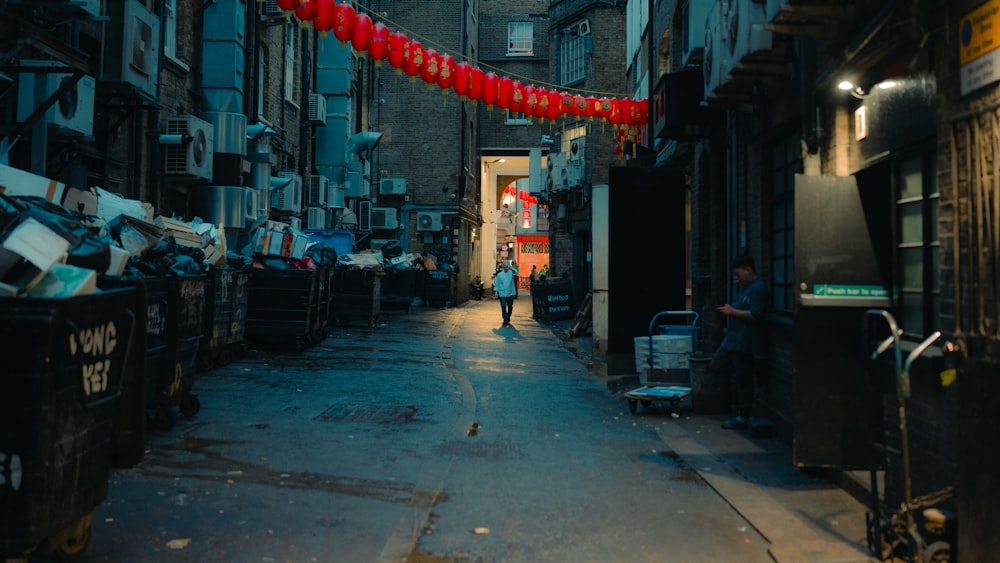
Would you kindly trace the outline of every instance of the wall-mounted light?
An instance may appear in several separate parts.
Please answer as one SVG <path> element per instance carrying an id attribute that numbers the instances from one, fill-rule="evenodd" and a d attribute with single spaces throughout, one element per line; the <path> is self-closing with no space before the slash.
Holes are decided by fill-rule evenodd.
<path id="1" fill-rule="evenodd" d="M 506 162 L 506 158 L 500 158 L 484 163 L 488 166 L 498 163 L 502 163 Z"/>
<path id="2" fill-rule="evenodd" d="M 861 87 L 856 85 L 849 81 L 845 80 L 838 83 L 837 88 L 840 90 L 848 92 L 853 96 L 858 99 L 863 99 L 866 94 Z"/>

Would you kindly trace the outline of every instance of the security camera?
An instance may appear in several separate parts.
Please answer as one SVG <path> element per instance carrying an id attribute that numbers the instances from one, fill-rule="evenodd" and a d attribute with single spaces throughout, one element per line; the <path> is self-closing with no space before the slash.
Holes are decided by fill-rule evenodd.
<path id="1" fill-rule="evenodd" d="M 542 135 L 541 138 L 540 142 L 542 146 L 546 147 L 550 147 L 554 145 L 554 139 L 549 135 Z"/>

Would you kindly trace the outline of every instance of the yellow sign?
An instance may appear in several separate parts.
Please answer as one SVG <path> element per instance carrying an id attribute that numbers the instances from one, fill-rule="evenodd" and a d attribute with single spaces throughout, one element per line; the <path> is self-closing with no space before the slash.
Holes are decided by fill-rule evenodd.
<path id="1" fill-rule="evenodd" d="M 960 66 L 963 66 L 1000 47 L 1000 0 L 988 0 L 987 2 L 963 18 L 959 23 L 960 43 Z"/>

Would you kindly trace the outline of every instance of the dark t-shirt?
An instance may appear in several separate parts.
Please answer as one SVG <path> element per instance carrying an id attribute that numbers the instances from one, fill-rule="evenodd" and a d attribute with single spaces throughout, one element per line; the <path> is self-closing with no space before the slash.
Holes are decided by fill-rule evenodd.
<path id="1" fill-rule="evenodd" d="M 732 306 L 739 310 L 749 310 L 754 320 L 750 321 L 734 317 L 729 317 L 727 333 L 722 347 L 727 350 L 737 352 L 752 353 L 756 359 L 766 359 L 768 350 L 767 335 L 765 321 L 769 306 L 769 295 L 767 286 L 761 277 L 757 278 L 741 288 Z"/>

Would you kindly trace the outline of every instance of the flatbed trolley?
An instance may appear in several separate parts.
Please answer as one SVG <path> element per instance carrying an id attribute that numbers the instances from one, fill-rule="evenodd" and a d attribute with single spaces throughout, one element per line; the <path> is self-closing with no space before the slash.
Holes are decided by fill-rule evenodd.
<path id="1" fill-rule="evenodd" d="M 692 394 L 692 375 L 688 357 L 695 350 L 698 337 L 698 322 L 699 316 L 696 312 L 687 310 L 671 310 L 657 313 L 650 321 L 646 339 L 648 348 L 644 358 L 648 371 L 646 377 L 642 377 L 642 371 L 637 360 L 637 367 L 640 371 L 640 380 L 641 386 L 625 393 L 630 413 L 636 415 L 640 401 L 647 410 L 655 401 L 668 403 L 672 414 L 676 409 L 678 403 Z M 690 345 L 667 350 L 654 350 L 654 338 L 655 334 L 682 336 L 690 336 Z M 690 320 L 690 324 L 656 324 L 660 319 L 671 316 L 677 317 L 682 316 Z M 662 369 L 657 367 L 657 358 L 662 358 L 666 368 Z M 639 345 L 636 339 L 637 352 Z M 638 360 L 641 355 L 637 353 Z"/>

